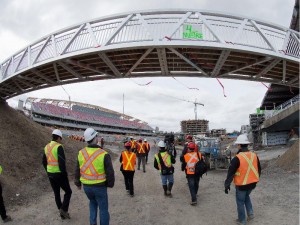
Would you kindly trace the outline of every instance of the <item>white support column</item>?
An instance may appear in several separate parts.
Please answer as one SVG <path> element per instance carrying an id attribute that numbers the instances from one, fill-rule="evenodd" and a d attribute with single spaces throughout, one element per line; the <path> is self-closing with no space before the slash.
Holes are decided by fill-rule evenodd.
<path id="1" fill-rule="evenodd" d="M 250 21 L 250 22 L 257 31 L 262 37 L 271 49 L 275 52 L 277 52 L 276 48 L 275 48 L 271 42 L 266 36 L 260 27 L 255 21 L 251 20 Z"/>
<path id="2" fill-rule="evenodd" d="M 131 14 L 129 15 L 125 18 L 123 20 L 118 26 L 110 35 L 103 43 L 102 45 L 104 46 L 108 45 L 119 32 L 127 23 L 134 15 L 135 14 Z"/>
<path id="3" fill-rule="evenodd" d="M 203 23 L 209 30 L 218 41 L 219 42 L 224 43 L 224 40 L 218 35 L 217 34 L 214 30 L 210 24 L 206 19 L 205 16 L 204 16 L 199 12 L 197 12 L 199 16 L 199 17 L 203 22 Z"/>
<path id="4" fill-rule="evenodd" d="M 228 50 L 223 50 L 213 70 L 211 74 L 212 77 L 217 76 L 222 68 L 225 62 L 230 54 L 230 51 Z"/>
<path id="5" fill-rule="evenodd" d="M 75 39 L 79 34 L 85 26 L 87 24 L 82 24 L 76 31 L 71 38 L 64 48 L 61 53 L 61 55 L 64 54 L 73 42 Z"/>
<path id="6" fill-rule="evenodd" d="M 208 76 L 206 72 L 204 71 L 194 63 L 192 62 L 186 57 L 180 53 L 176 50 L 172 48 L 169 48 L 170 52 L 171 51 L 186 62 L 200 72 L 206 76 Z"/>
<path id="7" fill-rule="evenodd" d="M 96 48 L 97 46 L 98 48 L 99 44 L 92 30 L 90 23 L 86 23 L 86 26 L 92 40 Z"/>
<path id="8" fill-rule="evenodd" d="M 118 69 L 116 67 L 112 62 L 107 56 L 105 53 L 100 53 L 98 54 L 100 57 L 109 68 L 113 71 L 114 75 L 120 77 L 122 76 Z"/>
<path id="9" fill-rule="evenodd" d="M 167 64 L 167 60 L 165 48 L 159 48 L 155 49 L 157 50 L 158 57 L 161 69 L 162 76 L 163 75 L 168 75 L 169 73 L 168 65 Z"/>
<path id="10" fill-rule="evenodd" d="M 154 48 L 149 48 L 140 58 L 129 70 L 125 75 L 126 76 L 130 75 L 135 68 L 153 51 Z"/>
<path id="11" fill-rule="evenodd" d="M 180 20 L 175 26 L 173 31 L 172 31 L 168 37 L 170 38 L 174 37 L 173 36 L 181 26 L 189 17 L 192 13 L 193 12 L 187 12 Z"/>
<path id="12" fill-rule="evenodd" d="M 32 64 L 36 64 L 35 63 L 41 54 L 42 52 L 45 48 L 51 38 L 51 36 L 49 36 L 46 40 L 42 47 L 39 51 L 35 58 L 32 62 Z"/>

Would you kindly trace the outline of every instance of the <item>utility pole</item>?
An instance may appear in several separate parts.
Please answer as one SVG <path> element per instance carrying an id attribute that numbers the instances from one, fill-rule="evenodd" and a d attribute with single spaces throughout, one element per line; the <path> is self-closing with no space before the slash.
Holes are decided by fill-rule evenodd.
<path id="1" fill-rule="evenodd" d="M 124 92 L 123 95 L 123 121 L 124 119 L 124 114 L 125 116 L 124 111 Z"/>

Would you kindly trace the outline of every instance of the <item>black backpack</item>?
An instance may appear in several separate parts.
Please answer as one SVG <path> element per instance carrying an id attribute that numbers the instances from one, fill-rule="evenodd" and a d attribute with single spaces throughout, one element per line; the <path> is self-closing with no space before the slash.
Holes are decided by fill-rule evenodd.
<path id="1" fill-rule="evenodd" d="M 202 175 L 206 173 L 207 173 L 208 168 L 206 164 L 202 158 L 200 160 L 199 154 L 197 151 L 197 155 L 199 160 L 195 165 L 195 176 L 203 178 L 202 177 Z"/>
<path id="2" fill-rule="evenodd" d="M 166 166 L 162 158 L 160 153 L 158 153 L 158 157 L 160 162 L 161 168 L 161 174 L 164 175 L 170 175 L 174 173 L 174 168 L 173 166 L 169 167 Z"/>

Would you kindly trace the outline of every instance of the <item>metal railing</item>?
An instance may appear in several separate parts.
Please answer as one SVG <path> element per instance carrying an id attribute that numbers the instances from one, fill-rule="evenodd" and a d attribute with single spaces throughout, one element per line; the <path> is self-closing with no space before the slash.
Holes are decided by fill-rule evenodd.
<path id="1" fill-rule="evenodd" d="M 118 15 L 97 19 L 70 27 L 48 35 L 33 43 L 15 54 L 0 64 L 0 82 L 22 71 L 34 68 L 37 64 L 46 63 L 68 57 L 76 52 L 76 54 L 87 51 L 99 51 L 120 48 L 132 47 L 133 45 L 160 46 L 170 44 L 171 39 L 173 44 L 181 44 L 195 46 L 205 46 L 237 49 L 258 52 L 268 55 L 272 55 L 295 61 L 300 58 L 299 47 L 299 32 L 276 25 L 244 17 L 204 11 L 180 10 L 164 10 L 162 11 L 144 11 Z"/>

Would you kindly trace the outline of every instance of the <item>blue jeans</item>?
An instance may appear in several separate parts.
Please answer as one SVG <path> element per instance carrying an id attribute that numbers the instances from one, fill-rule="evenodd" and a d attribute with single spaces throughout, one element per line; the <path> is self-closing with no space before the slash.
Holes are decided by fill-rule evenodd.
<path id="1" fill-rule="evenodd" d="M 169 175 L 163 175 L 161 174 L 162 185 L 167 185 L 168 181 L 170 183 L 174 183 L 174 175 L 173 174 Z"/>
<path id="2" fill-rule="evenodd" d="M 198 201 L 197 200 L 197 195 L 199 187 L 200 177 L 192 176 L 188 176 L 187 179 L 190 192 L 192 200 L 192 202 Z"/>
<path id="3" fill-rule="evenodd" d="M 250 190 L 242 191 L 237 188 L 236 189 L 236 201 L 238 214 L 238 218 L 241 223 L 246 224 L 246 220 L 245 209 L 246 208 L 247 213 L 248 217 L 252 215 L 253 215 L 253 210 L 251 201 L 250 196 L 252 190 Z"/>
<path id="4" fill-rule="evenodd" d="M 105 186 L 90 186 L 84 185 L 84 190 L 87 196 L 90 201 L 89 205 L 90 211 L 90 224 L 97 224 L 97 214 L 98 208 L 99 206 L 100 214 L 100 225 L 109 225 L 109 221 L 110 217 L 108 210 L 108 202 L 107 187 Z"/>

